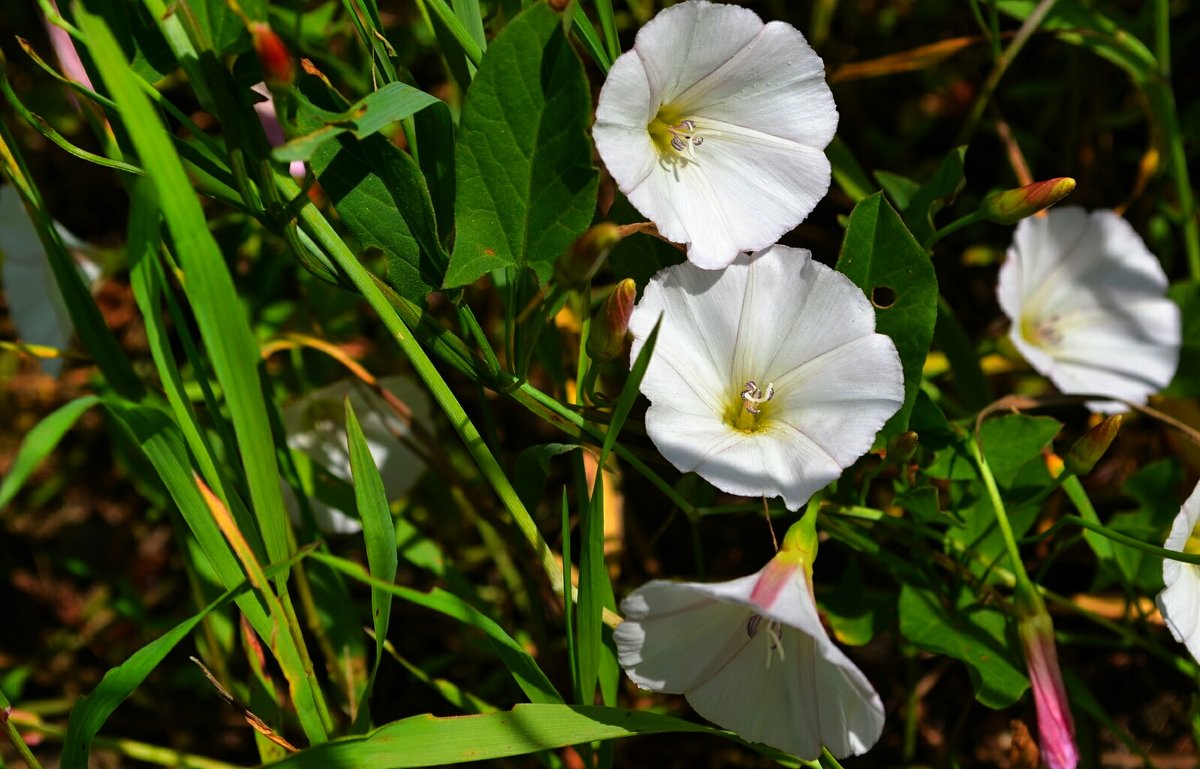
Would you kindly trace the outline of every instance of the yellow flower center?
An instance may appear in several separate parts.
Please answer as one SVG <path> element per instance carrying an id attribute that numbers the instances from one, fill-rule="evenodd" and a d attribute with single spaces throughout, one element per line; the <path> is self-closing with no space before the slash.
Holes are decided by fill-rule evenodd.
<path id="1" fill-rule="evenodd" d="M 647 126 L 647 130 L 658 152 L 664 159 L 674 161 L 682 157 L 691 158 L 694 148 L 699 147 L 704 141 L 703 137 L 697 134 L 698 130 L 696 120 L 665 106 Z"/>
<path id="2" fill-rule="evenodd" d="M 724 421 L 738 431 L 746 433 L 752 433 L 765 430 L 769 423 L 770 414 L 774 407 L 772 401 L 775 395 L 773 382 L 762 386 L 751 379 L 744 384 L 736 399 L 732 399 L 724 415 Z"/>
<path id="3" fill-rule="evenodd" d="M 1022 336 L 1032 344 L 1044 349 L 1052 349 L 1058 347 L 1064 338 L 1059 326 L 1062 318 L 1057 314 L 1052 314 L 1044 318 L 1028 316 L 1022 318 L 1021 325 Z"/>

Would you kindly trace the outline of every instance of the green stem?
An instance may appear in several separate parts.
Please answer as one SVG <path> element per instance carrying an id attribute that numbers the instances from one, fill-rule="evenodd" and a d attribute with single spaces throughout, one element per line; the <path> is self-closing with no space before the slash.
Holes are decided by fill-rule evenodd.
<path id="1" fill-rule="evenodd" d="M 1192 280 L 1200 280 L 1200 225 L 1197 221 L 1195 202 L 1191 185 L 1183 136 L 1179 125 L 1176 105 L 1171 85 L 1170 36 L 1169 0 L 1155 0 L 1155 54 L 1157 61 L 1157 77 L 1148 77 L 1147 92 L 1163 124 L 1168 161 L 1175 179 L 1186 254 Z"/>
<path id="2" fill-rule="evenodd" d="M 1155 546 L 1116 531 L 1111 530 L 1100 524 L 1092 522 L 1078 516 L 1069 515 L 1063 517 L 1053 526 L 1043 534 L 1038 536 L 1038 540 L 1047 537 L 1059 529 L 1071 524 L 1095 532 L 1108 539 L 1123 545 L 1160 558 L 1196 565 L 1200 565 L 1200 554 L 1187 553 Z"/>
<path id="3" fill-rule="evenodd" d="M 1062 485 L 1067 494 L 1083 519 L 1106 532 L 1091 502 L 1078 477 L 1072 475 L 1065 478 Z M 1091 543 L 1096 548 L 1098 556 L 1105 560 L 1111 559 L 1113 555 L 1111 544 L 1106 540 L 1096 540 Z"/>
<path id="4" fill-rule="evenodd" d="M 973 435 L 966 439 L 972 455 L 977 465 L 990 502 L 1012 566 L 1016 589 L 1034 594 L 1038 592 L 1036 587 L 1029 578 L 1020 555 L 1018 546 L 997 485 L 993 475 L 983 455 L 978 441 Z"/>
<path id="5" fill-rule="evenodd" d="M 975 211 L 960 218 L 948 224 L 932 233 L 922 245 L 926 252 L 930 252 L 934 244 L 946 236 L 964 227 L 984 219 L 980 211 Z"/>
<path id="6" fill-rule="evenodd" d="M 956 141 L 957 145 L 966 144 L 977 127 L 982 114 L 1000 81 L 1025 44 L 1058 0 L 1041 0 L 1035 9 L 1031 12 L 1005 50 L 997 59 L 976 99 Z"/>
<path id="7" fill-rule="evenodd" d="M 3 725 L 4 731 L 9 740 L 30 769 L 43 769 L 17 729 L 15 722 L 16 718 L 12 712 L 11 706 L 6 696 L 0 691 L 0 721 Z"/>

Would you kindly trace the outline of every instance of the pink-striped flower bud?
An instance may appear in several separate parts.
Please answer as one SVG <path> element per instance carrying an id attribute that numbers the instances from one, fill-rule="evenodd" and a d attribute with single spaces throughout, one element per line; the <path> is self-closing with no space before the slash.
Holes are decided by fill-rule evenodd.
<path id="1" fill-rule="evenodd" d="M 1018 634 L 1023 647 L 1037 714 L 1040 753 L 1048 769 L 1076 769 L 1079 757 L 1074 738 L 1074 724 L 1058 662 L 1052 622 L 1039 595 L 1029 586 L 1019 586 L 1016 593 L 1016 610 L 1018 622 Z"/>
<path id="2" fill-rule="evenodd" d="M 606 363 L 616 358 L 622 353 L 630 319 L 636 300 L 636 285 L 633 279 L 626 278 L 617 285 L 594 314 L 586 348 L 588 356 L 597 363 Z"/>
<path id="3" fill-rule="evenodd" d="M 1013 224 L 1053 205 L 1069 195 L 1076 187 L 1075 180 L 1067 176 L 1044 181 L 1036 182 L 1025 186 L 996 193 L 985 198 L 980 208 L 981 214 L 988 220 L 1002 224 Z"/>

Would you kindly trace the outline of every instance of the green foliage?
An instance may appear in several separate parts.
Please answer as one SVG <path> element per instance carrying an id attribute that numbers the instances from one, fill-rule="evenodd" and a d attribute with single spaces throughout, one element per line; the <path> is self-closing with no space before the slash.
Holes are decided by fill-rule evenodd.
<path id="1" fill-rule="evenodd" d="M 364 246 L 380 248 L 386 257 L 388 284 L 406 299 L 421 304 L 429 292 L 441 284 L 448 258 L 439 240 L 436 220 L 425 179 L 416 160 L 379 135 L 368 135 L 361 139 L 344 133 L 319 144 L 312 154 L 310 166 L 341 218 Z M 328 126 L 326 111 L 352 112 L 340 97 L 315 78 L 307 77 L 302 80 L 301 93 L 319 109 L 308 109 L 302 100 L 295 129 L 306 137 Z"/>
<path id="2" fill-rule="evenodd" d="M 696 474 L 677 475 L 647 441 L 641 385 L 655 351 L 653 335 L 630 365 L 588 366 L 589 319 L 614 282 L 633 277 L 641 294 L 654 274 L 685 260 L 600 173 L 588 132 L 601 79 L 658 5 L 573 2 L 560 14 L 539 1 L 424 0 L 402 14 L 373 0 L 303 4 L 242 0 L 81 0 L 58 4 L 95 87 L 73 84 L 36 52 L 43 33 L 25 30 L 32 61 L 4 60 L 3 95 L 21 121 L 0 126 L 0 171 L 26 205 L 79 337 L 59 386 L 26 379 L 20 344 L 0 344 L 0 420 L 0 521 L 6 545 L 0 577 L 56 609 L 60 627 L 40 627 L 17 595 L 4 626 L 51 651 L 17 660 L 5 677 L 6 733 L 31 766 L 45 749 L 20 735 L 63 741 L 62 766 L 83 769 L 101 745 L 128 760 L 222 768 L 227 739 L 208 740 L 224 721 L 207 708 L 176 721 L 166 714 L 205 685 L 182 658 L 190 641 L 235 700 L 302 747 L 293 755 L 258 737 L 260 763 L 283 767 L 404 767 L 502 760 L 515 766 L 639 766 L 641 742 L 613 748 L 630 736 L 680 732 L 679 763 L 732 741 L 786 766 L 808 765 L 689 719 L 682 697 L 639 694 L 623 682 L 613 634 L 621 597 L 646 578 L 723 579 L 756 571 L 772 553 L 763 508 L 778 532 L 792 515 L 770 500 L 731 500 Z M 1138 610 L 1162 588 L 1163 543 L 1196 468 L 1196 454 L 1146 413 L 1130 420 L 1088 477 L 1050 476 L 1055 457 L 1089 426 L 1079 405 L 1046 398 L 1047 380 L 1018 362 L 993 306 L 995 264 L 1012 231 L 975 223 L 971 209 L 989 189 L 1013 187 L 1027 164 L 1035 178 L 1077 174 L 1083 204 L 1121 206 L 1139 231 L 1150 225 L 1184 321 L 1180 368 L 1156 409 L 1191 424 L 1200 387 L 1200 249 L 1184 139 L 1195 123 L 1193 88 L 1169 48 L 1194 38 L 1195 23 L 1163 0 L 1140 9 L 1078 0 L 1005 0 L 862 10 L 850 26 L 832 2 L 792 22 L 825 54 L 841 119 L 829 148 L 834 190 L 785 241 L 827 255 L 842 241 L 837 267 L 875 303 L 877 328 L 896 343 L 906 398 L 875 444 L 815 501 L 823 544 L 812 582 L 824 624 L 879 689 L 890 716 L 873 765 L 966 764 L 996 747 L 971 736 L 984 714 L 948 697 L 969 683 L 979 704 L 1029 721 L 1033 714 L 1013 595 L 1036 589 L 1050 608 L 1085 761 L 1094 761 L 1104 728 L 1148 760 L 1189 737 L 1186 717 L 1154 733 L 1130 715 L 1151 694 L 1185 714 L 1196 663 Z M 348 373 L 365 382 L 402 372 L 438 404 L 432 417 L 398 395 L 383 402 L 393 440 L 409 448 L 420 483 L 390 495 L 369 408 L 350 407 L 322 457 L 297 448 L 334 420 L 317 412 L 300 431 L 280 417 L 284 404 Z M 247 85 L 260 76 L 247 22 L 268 22 L 300 63 L 296 86 L 274 85 L 273 103 L 288 140 L 269 151 Z M 633 226 L 586 286 L 555 281 L 554 265 L 583 231 L 602 222 Z M 88 289 L 54 221 L 96 208 L 91 230 L 108 244 L 102 286 Z M 202 746 L 203 757 L 100 734 L 123 701 L 123 713 L 161 709 L 166 732 L 138 738 Z M 66 716 L 20 702 L 49 690 L 52 652 L 100 682 L 64 681 L 55 695 L 90 690 Z M 944 142 L 965 113 L 962 94 L 981 99 L 966 182 L 966 149 Z M 115 477 L 123 496 L 103 516 L 63 516 Z M 1118 662 L 1140 672 L 1119 704 L 1102 680 Z M 141 541 L 77 549 L 77 533 L 118 530 Z M 341 533 L 317 530 L 312 509 L 321 502 L 349 516 Z M 1024 50 L 1009 34 L 1052 4 Z M 139 554 L 105 582 L 108 553 Z M 282 164 L 304 160 L 308 177 L 297 185 Z M 927 740 L 947 711 L 960 726 Z M 80 109 L 41 82 L 69 87 Z M 45 3 L 13 15 L 40 22 Z"/>
<path id="3" fill-rule="evenodd" d="M 514 19 L 494 41 L 467 94 L 456 149 L 457 178 L 456 243 L 444 285 L 451 287 L 469 284 L 490 270 L 505 267 L 532 268 L 544 285 L 550 278 L 554 261 L 591 222 L 595 205 L 597 177 L 586 132 L 590 99 L 581 63 L 563 34 L 559 18 L 545 5 L 537 4 Z"/>
<path id="4" fill-rule="evenodd" d="M 894 209 L 883 198 L 882 193 L 876 193 L 856 205 L 851 215 L 837 266 L 838 270 L 855 282 L 875 305 L 878 331 L 891 337 L 897 348 L 904 373 L 905 402 L 879 433 L 879 439 L 884 440 L 906 431 L 921 379 L 921 372 L 933 333 L 938 293 L 936 276 L 927 256 Z"/>

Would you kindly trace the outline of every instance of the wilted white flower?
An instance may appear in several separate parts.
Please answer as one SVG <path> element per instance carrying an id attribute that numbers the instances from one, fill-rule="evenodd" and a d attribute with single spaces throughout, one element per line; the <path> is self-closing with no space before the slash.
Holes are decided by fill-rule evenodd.
<path id="1" fill-rule="evenodd" d="M 780 552 L 759 573 L 720 584 L 656 581 L 643 585 L 621 603 L 624 620 L 614 632 L 620 665 L 638 686 L 653 691 L 684 694 L 698 714 L 748 740 L 760 742 L 808 760 L 817 758 L 823 745 L 837 758 L 865 753 L 880 737 L 884 720 L 882 701 L 864 675 L 827 635 L 819 618 L 811 586 L 811 548 L 797 547 L 790 531 Z"/>
<path id="2" fill-rule="evenodd" d="M 838 117 L 821 60 L 796 28 L 779 21 L 764 24 L 754 12 L 738 6 L 690 0 L 665 9 L 638 31 L 633 49 L 616 59 L 599 97 L 593 136 L 603 161 L 623 193 L 669 240 L 689 244 L 688 259 L 705 269 L 719 269 L 731 263 L 738 252 L 765 248 L 803 220 L 827 192 L 832 172 L 823 151 L 835 133 Z"/>
<path id="3" fill-rule="evenodd" d="M 789 509 L 797 509 L 871 447 L 876 433 L 905 400 L 901 365 L 892 339 L 876 332 L 873 306 L 851 280 L 814 260 L 807 250 L 776 245 L 755 254 L 741 256 L 724 271 L 707 271 L 687 263 L 665 269 L 651 279 L 630 320 L 634 360 L 661 316 L 661 330 L 640 390 L 652 401 L 646 415 L 646 430 L 662 454 L 682 471 L 695 471 L 722 490 L 745 496 L 782 496 Z"/>
<path id="4" fill-rule="evenodd" d="M 1157 595 L 1157 604 L 1167 627 L 1176 639 L 1185 645 L 1194 658 L 1200 661 L 1200 566 L 1164 558 L 1163 565 L 1164 590 Z M 1198 485 L 1183 505 L 1173 524 L 1163 548 L 1195 555 L 1200 553 L 1200 539 L 1197 535 L 1196 527 L 1200 517 L 1200 485 Z"/>
<path id="5" fill-rule="evenodd" d="M 8 309 L 20 340 L 25 343 L 61 350 L 66 347 L 74 331 L 73 325 L 37 231 L 16 190 L 9 185 L 0 186 L 0 253 L 3 257 L 2 277 Z M 65 245 L 72 250 L 87 251 L 92 249 L 55 221 L 55 226 Z M 60 374 L 63 363 L 62 358 L 44 358 L 39 361 L 44 372 L 52 376 Z M 83 258 L 80 267 L 89 283 L 99 277 L 100 269 L 93 261 Z"/>
<path id="6" fill-rule="evenodd" d="M 1045 217 L 1022 219 L 999 275 L 998 297 L 1001 308 L 1012 322 L 1011 340 L 1030 365 L 1051 380 L 1064 393 L 1106 395 L 1139 404 L 1171 382 L 1178 363 L 1181 339 L 1181 325 L 1179 307 L 1166 297 L 1167 279 L 1159 262 L 1129 224 L 1112 210 L 1098 210 L 1089 214 L 1078 207 L 1052 208 Z M 1110 412 L 1125 410 L 1121 404 L 1110 402 L 1088 403 L 1094 411 Z"/>
<path id="7" fill-rule="evenodd" d="M 424 462 L 400 440 L 412 435 L 410 424 L 399 416 L 387 403 L 357 380 L 345 379 L 314 391 L 287 405 L 282 412 L 288 446 L 304 455 L 337 478 L 351 484 L 352 480 L 343 398 L 348 396 L 364 434 L 370 452 L 379 470 L 389 501 L 399 498 L 410 490 L 424 470 Z M 324 534 L 353 534 L 361 531 L 361 520 L 314 496 L 309 498 L 316 526 Z M 413 419 L 429 423 L 429 403 L 426 393 L 407 377 L 388 377 L 380 380 L 380 385 L 398 397 L 413 413 Z M 354 500 L 351 495 L 344 503 L 353 510 Z M 293 500 L 288 500 L 294 516 L 297 511 Z"/>

